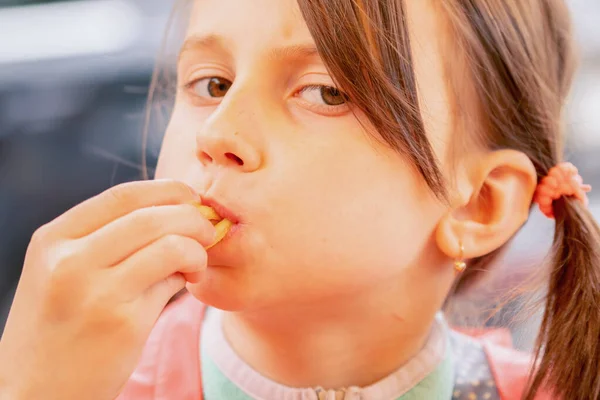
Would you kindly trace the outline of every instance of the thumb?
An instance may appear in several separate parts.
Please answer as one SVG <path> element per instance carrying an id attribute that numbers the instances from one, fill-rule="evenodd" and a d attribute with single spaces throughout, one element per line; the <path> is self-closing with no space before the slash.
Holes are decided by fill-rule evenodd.
<path id="1" fill-rule="evenodd" d="M 161 311 L 167 305 L 171 298 L 177 294 L 180 291 L 185 288 L 186 280 L 181 273 L 175 273 L 156 283 L 147 289 L 144 297 L 145 297 L 144 301 L 150 304 L 152 309 L 157 309 Z"/>

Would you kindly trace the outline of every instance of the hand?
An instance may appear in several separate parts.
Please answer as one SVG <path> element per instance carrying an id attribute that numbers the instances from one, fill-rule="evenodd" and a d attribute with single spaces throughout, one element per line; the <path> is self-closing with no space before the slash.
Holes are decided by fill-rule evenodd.
<path id="1" fill-rule="evenodd" d="M 40 229 L 34 234 L 28 249 L 21 279 L 0 345 L 0 380 L 16 399 L 114 399 L 133 371 L 153 326 L 168 300 L 185 286 L 186 281 L 198 282 L 207 263 L 206 247 L 215 239 L 215 227 L 190 203 L 199 201 L 199 196 L 183 183 L 172 181 L 145 181 L 120 185 L 80 204 Z"/>

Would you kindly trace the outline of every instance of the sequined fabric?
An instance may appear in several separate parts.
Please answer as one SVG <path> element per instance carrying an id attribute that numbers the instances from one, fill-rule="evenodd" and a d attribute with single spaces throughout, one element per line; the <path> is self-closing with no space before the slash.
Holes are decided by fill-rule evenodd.
<path id="1" fill-rule="evenodd" d="M 454 353 L 455 369 L 455 383 L 452 400 L 501 400 L 490 369 L 488 361 L 482 345 L 471 338 L 462 334 L 456 332 L 452 332 L 451 337 L 452 349 Z"/>

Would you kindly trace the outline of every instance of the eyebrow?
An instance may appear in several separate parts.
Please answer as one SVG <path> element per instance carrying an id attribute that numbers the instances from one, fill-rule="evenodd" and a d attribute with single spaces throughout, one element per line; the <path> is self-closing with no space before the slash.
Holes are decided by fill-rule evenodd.
<path id="1" fill-rule="evenodd" d="M 319 53 L 314 44 L 301 44 L 299 45 L 291 45 L 270 49 L 268 57 L 274 60 L 295 60 L 318 57 Z M 185 41 L 178 56 L 178 62 L 180 61 L 185 53 L 196 51 L 209 48 L 216 48 L 223 51 L 227 51 L 227 47 L 225 39 L 221 36 L 213 34 L 200 36 L 192 36 Z"/>
<path id="2" fill-rule="evenodd" d="M 178 58 L 178 63 L 186 53 L 195 51 L 200 50 L 206 48 L 215 47 L 223 49 L 226 47 L 224 41 L 220 36 L 214 35 L 208 35 L 204 36 L 191 36 L 190 38 L 186 39 L 179 53 Z"/>
<path id="3" fill-rule="evenodd" d="M 318 57 L 319 53 L 317 49 L 314 45 L 310 44 L 304 45 L 293 45 L 277 48 L 272 49 L 270 52 L 270 58 L 277 60 L 301 59 L 306 58 Z"/>

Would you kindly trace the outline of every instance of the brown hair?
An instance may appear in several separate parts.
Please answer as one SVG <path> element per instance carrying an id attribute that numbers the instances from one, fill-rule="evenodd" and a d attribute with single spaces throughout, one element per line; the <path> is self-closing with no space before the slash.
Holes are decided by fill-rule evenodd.
<path id="1" fill-rule="evenodd" d="M 474 125 L 469 130 L 482 132 L 481 143 L 491 150 L 509 148 L 524 152 L 533 161 L 539 177 L 543 177 L 551 167 L 562 161 L 561 112 L 569 90 L 575 65 L 569 12 L 563 0 L 434 0 L 451 38 L 446 44 L 453 46 L 453 62 L 462 62 L 466 70 L 458 70 L 447 64 L 449 83 L 457 97 L 456 102 L 461 109 L 475 109 Z M 365 112 L 383 140 L 408 158 L 417 168 L 430 188 L 443 199 L 447 197 L 444 179 L 426 136 L 419 109 L 403 0 L 298 0 L 303 15 L 324 61 L 336 81 L 352 102 Z M 533 372 L 524 399 L 532 399 L 543 384 L 553 391 L 554 396 L 566 399 L 600 399 L 600 230 L 590 214 L 578 201 L 562 198 L 554 203 L 556 222 L 552 262 L 545 303 L 545 309 L 535 351 L 536 368 Z M 465 287 L 497 255 L 498 251 L 471 263 L 458 288 Z M 471 96 L 462 96 L 457 78 L 458 73 L 468 74 Z"/>
<path id="2" fill-rule="evenodd" d="M 562 159 L 561 112 L 569 90 L 575 63 L 569 14 L 564 0 L 430 0 L 439 10 L 449 37 L 443 43 L 451 56 L 447 58 L 446 73 L 461 121 L 454 121 L 482 134 L 474 140 L 492 150 L 507 148 L 519 150 L 530 157 L 540 178 Z M 337 83 L 355 105 L 364 111 L 382 139 L 408 159 L 419 172 L 430 189 L 442 200 L 449 198 L 446 183 L 427 137 L 419 108 L 404 1 L 399 0 L 297 0 L 304 18 L 325 63 Z M 555 397 L 567 399 L 600 399 L 600 230 L 590 214 L 579 202 L 566 198 L 553 203 L 556 222 L 551 268 L 546 286 L 545 309 L 535 351 L 536 366 L 523 399 L 532 400 L 542 385 L 552 390 Z M 150 114 L 154 105 L 168 113 L 172 104 L 172 72 L 163 64 L 158 64 L 150 90 L 146 128 L 150 127 Z M 459 292 L 475 281 L 502 249 L 479 259 L 472 260 L 457 286 Z M 467 74 L 469 85 L 465 88 L 461 75 Z M 155 101 L 162 95 L 167 103 Z M 190 3 L 177 2 L 177 8 Z M 463 110 L 475 110 L 473 116 Z"/>

